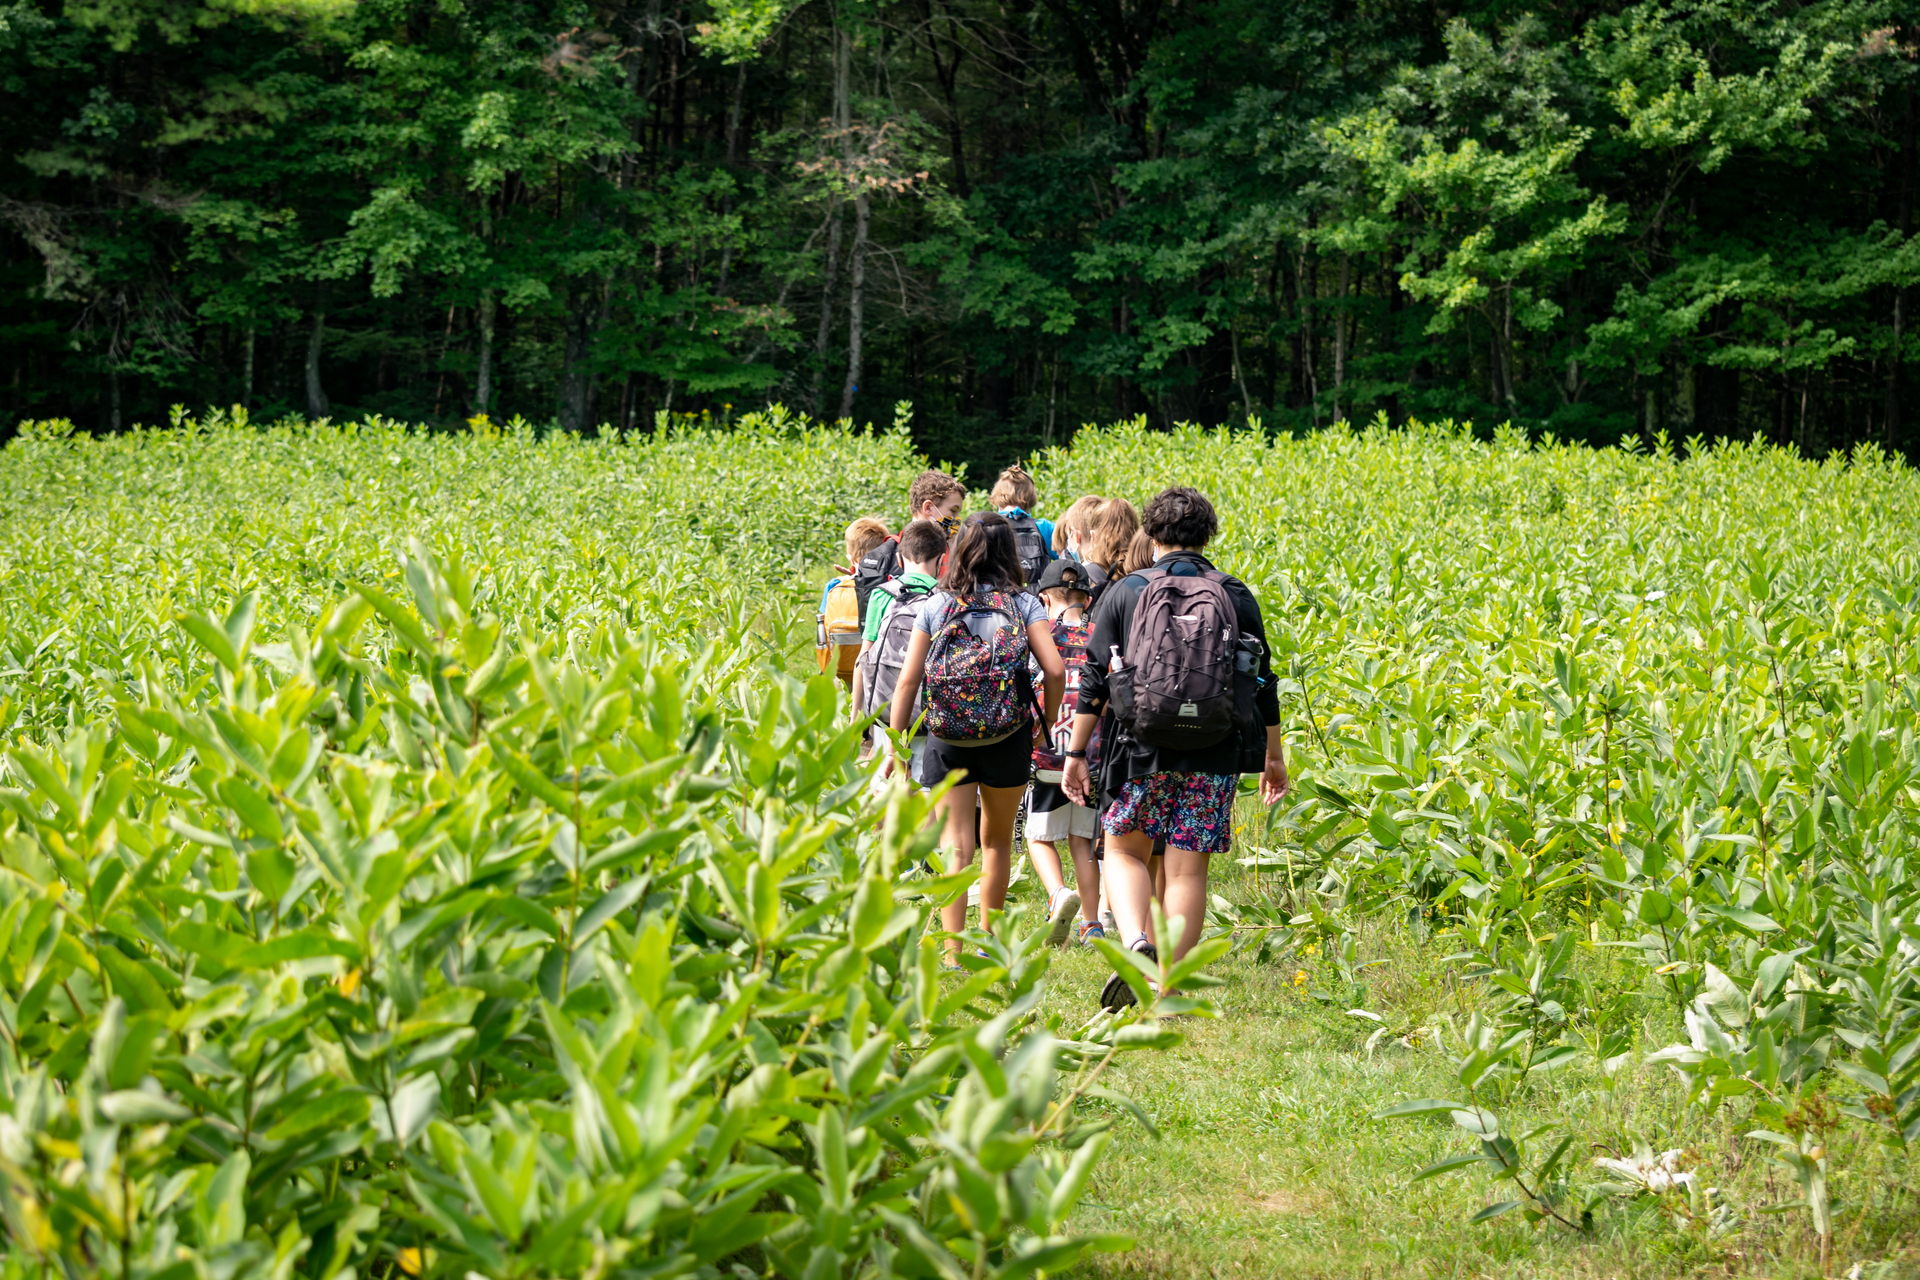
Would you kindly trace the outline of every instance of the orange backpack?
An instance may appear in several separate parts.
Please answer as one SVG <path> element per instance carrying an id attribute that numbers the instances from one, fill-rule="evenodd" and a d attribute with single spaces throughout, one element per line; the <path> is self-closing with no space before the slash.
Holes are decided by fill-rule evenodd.
<path id="1" fill-rule="evenodd" d="M 857 592 L 852 577 L 842 577 L 829 582 L 825 593 L 824 610 L 816 615 L 816 656 L 822 673 L 831 669 L 842 681 L 851 682 L 861 640 L 861 622 Z"/>

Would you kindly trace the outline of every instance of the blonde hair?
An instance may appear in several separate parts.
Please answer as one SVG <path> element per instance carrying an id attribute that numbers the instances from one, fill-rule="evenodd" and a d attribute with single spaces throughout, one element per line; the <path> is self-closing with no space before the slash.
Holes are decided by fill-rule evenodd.
<path id="1" fill-rule="evenodd" d="M 996 509 L 1015 507 L 1030 511 L 1038 502 L 1037 491 L 1033 479 L 1016 463 L 1001 473 L 990 493 L 990 501 Z"/>
<path id="2" fill-rule="evenodd" d="M 885 522 L 875 517 L 861 517 L 852 522 L 847 528 L 845 534 L 845 547 L 848 567 L 856 566 L 860 560 L 892 534 Z"/>
<path id="3" fill-rule="evenodd" d="M 1129 574 L 1151 567 L 1155 563 L 1154 548 L 1154 540 L 1143 529 L 1134 534 L 1128 547 L 1122 571 Z"/>
<path id="4" fill-rule="evenodd" d="M 1106 500 L 1098 495 L 1085 495 L 1074 501 L 1054 524 L 1052 547 L 1055 552 L 1067 550 L 1069 546 L 1069 532 L 1077 532 L 1084 542 L 1090 531 L 1093 519 L 1105 504 Z"/>
<path id="5" fill-rule="evenodd" d="M 1124 499 L 1113 499 L 1105 504 L 1091 521 L 1082 559 L 1111 570 L 1123 564 L 1129 545 L 1141 523 L 1138 513 L 1131 503 Z"/>

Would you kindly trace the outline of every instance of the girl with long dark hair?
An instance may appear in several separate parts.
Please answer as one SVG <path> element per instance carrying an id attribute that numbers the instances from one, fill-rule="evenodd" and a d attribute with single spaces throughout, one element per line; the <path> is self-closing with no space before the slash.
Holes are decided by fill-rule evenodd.
<path id="1" fill-rule="evenodd" d="M 890 725 L 898 732 L 912 727 L 914 699 L 922 684 L 934 638 L 959 621 L 975 639 L 989 641 L 1002 627 L 1022 628 L 1025 647 L 1018 674 L 1022 716 L 1011 731 L 976 741 L 929 740 L 924 779 L 941 779 L 958 770 L 962 778 L 941 800 L 945 845 L 950 851 L 953 871 L 971 865 L 976 852 L 975 809 L 980 811 L 979 845 L 984 847 L 981 887 L 982 928 L 990 928 L 992 914 L 1003 909 L 1011 868 L 1014 826 L 1030 772 L 1032 746 L 1057 714 L 1065 683 L 1065 667 L 1053 640 L 1046 607 L 1026 586 L 1013 528 L 1004 516 L 989 513 L 970 516 L 952 546 L 940 589 L 918 604 L 915 627 L 894 694 Z M 943 928 L 955 935 L 965 928 L 967 905 L 964 897 L 942 911 Z M 1042 674 L 1042 709 L 1038 718 L 1023 656 L 1029 653 Z M 961 948 L 957 937 L 950 945 L 956 956 Z"/>

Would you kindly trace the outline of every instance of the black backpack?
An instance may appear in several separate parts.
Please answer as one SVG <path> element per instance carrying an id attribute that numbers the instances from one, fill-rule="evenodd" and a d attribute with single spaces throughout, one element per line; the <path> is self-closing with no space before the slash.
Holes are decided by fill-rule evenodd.
<path id="1" fill-rule="evenodd" d="M 861 716 L 878 714 L 884 724 L 897 685 L 914 629 L 915 605 L 931 593 L 929 588 L 917 585 L 908 587 L 900 578 L 877 585 L 876 589 L 893 598 L 894 602 L 882 622 L 878 633 L 859 659 L 862 674 L 863 704 L 856 709 Z M 916 698 L 915 715 L 916 720 L 923 709 L 924 692 Z"/>
<path id="2" fill-rule="evenodd" d="M 864 622 L 870 596 L 875 588 L 899 577 L 903 566 L 898 550 L 898 536 L 894 535 L 884 540 L 854 566 L 853 579 L 859 618 Z"/>
<path id="3" fill-rule="evenodd" d="M 1225 586 L 1227 575 L 1181 562 L 1137 575 L 1144 580 L 1127 634 L 1126 663 L 1115 690 L 1116 709 L 1129 724 L 1132 738 L 1149 746 L 1190 751 L 1211 746 L 1237 733 L 1252 711 L 1251 673 L 1241 656 L 1242 642 L 1236 607 Z"/>
<path id="4" fill-rule="evenodd" d="M 1013 528 L 1018 553 L 1029 588 L 1038 581 L 1051 560 L 1051 552 L 1035 518 L 1030 515 L 1023 514 L 1006 516 Z"/>

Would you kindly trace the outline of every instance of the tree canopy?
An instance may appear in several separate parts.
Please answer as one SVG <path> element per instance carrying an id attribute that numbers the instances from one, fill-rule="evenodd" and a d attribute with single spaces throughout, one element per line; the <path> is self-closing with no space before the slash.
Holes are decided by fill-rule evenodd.
<path id="1" fill-rule="evenodd" d="M 1401 0 L 607 0 L 25 0 L 0 6 L 0 297 L 5 423 L 57 415 L 112 429 L 175 404 L 248 404 L 255 413 L 380 414 L 435 423 L 519 414 L 574 430 L 649 428 L 661 412 L 729 414 L 773 398 L 822 414 L 886 420 L 907 399 L 928 447 L 983 460 L 1011 456 L 1099 418 L 1311 426 L 1343 418 L 1466 418 L 1608 443 L 1625 434 L 1762 435 L 1816 452 L 1869 440 L 1911 452 L 1904 382 L 1913 246 L 1915 15 L 1894 0 L 1422 5 Z"/>

